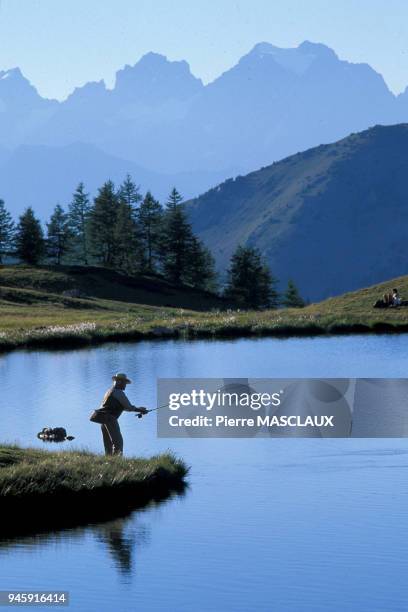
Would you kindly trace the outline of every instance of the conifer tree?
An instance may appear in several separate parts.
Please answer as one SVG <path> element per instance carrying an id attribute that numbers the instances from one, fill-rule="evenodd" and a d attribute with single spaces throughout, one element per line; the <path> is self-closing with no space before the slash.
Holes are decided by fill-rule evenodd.
<path id="1" fill-rule="evenodd" d="M 81 181 L 73 195 L 71 203 L 69 205 L 69 221 L 72 234 L 72 245 L 76 260 L 84 265 L 88 265 L 89 261 L 89 222 L 91 210 L 91 205 L 89 199 L 89 194 L 85 192 L 84 184 Z"/>
<path id="2" fill-rule="evenodd" d="M 215 269 L 215 262 L 211 253 L 196 236 L 192 235 L 189 251 L 189 259 L 185 277 L 185 281 L 192 286 L 198 289 L 206 290 L 214 292 L 217 290 L 217 275 Z"/>
<path id="3" fill-rule="evenodd" d="M 114 263 L 117 268 L 128 274 L 140 273 L 145 267 L 146 263 L 144 249 L 141 240 L 141 233 L 137 221 L 134 216 L 132 208 L 126 202 L 122 201 L 118 204 L 118 209 L 114 235 L 116 247 L 115 248 Z"/>
<path id="4" fill-rule="evenodd" d="M 143 247 L 144 251 L 144 264 L 147 271 L 151 272 L 157 270 L 157 263 L 159 259 L 161 244 L 161 234 L 163 215 L 163 209 L 161 205 L 152 195 L 148 190 L 138 210 L 138 214 L 137 218 L 141 241 L 140 243 Z"/>
<path id="5" fill-rule="evenodd" d="M 190 256 L 193 245 L 194 236 L 192 230 L 182 203 L 182 198 L 178 191 L 174 188 L 171 193 L 168 200 L 163 220 L 162 243 L 162 260 L 163 270 L 168 279 L 175 284 L 180 284 L 188 281 L 190 266 Z"/>
<path id="6" fill-rule="evenodd" d="M 109 180 L 99 189 L 90 214 L 89 227 L 92 251 L 99 263 L 108 266 L 113 266 L 115 261 L 116 249 L 116 234 L 115 230 L 118 214 L 118 197 L 113 182 Z"/>
<path id="7" fill-rule="evenodd" d="M 278 295 L 275 289 L 276 280 L 272 276 L 268 266 L 263 262 L 258 249 L 250 247 L 239 246 L 231 258 L 230 267 L 228 271 L 228 281 L 224 296 L 244 308 L 275 308 L 278 304 Z"/>
<path id="8" fill-rule="evenodd" d="M 146 260 L 142 234 L 139 219 L 139 213 L 138 204 L 142 199 L 139 189 L 128 174 L 118 190 L 118 213 L 115 228 L 115 239 L 116 243 L 115 264 L 118 268 L 129 274 L 139 273 L 145 268 Z"/>
<path id="9" fill-rule="evenodd" d="M 0 265 L 3 261 L 3 255 L 7 254 L 12 248 L 14 243 L 14 231 L 15 227 L 11 215 L 7 209 L 6 209 L 4 201 L 0 198 Z"/>
<path id="10" fill-rule="evenodd" d="M 132 180 L 130 174 L 127 174 L 126 178 L 120 186 L 118 194 L 120 202 L 124 202 L 130 207 L 132 211 L 132 215 L 136 218 L 138 205 L 143 199 L 140 193 L 139 188 Z"/>
<path id="11" fill-rule="evenodd" d="M 167 203 L 167 209 L 173 209 L 175 208 L 182 203 L 183 199 L 182 195 L 181 195 L 175 187 L 174 187 L 169 195 Z"/>
<path id="12" fill-rule="evenodd" d="M 305 302 L 301 296 L 295 284 L 291 279 L 288 282 L 287 288 L 283 296 L 282 303 L 284 306 L 289 307 L 301 308 L 305 306 Z"/>
<path id="13" fill-rule="evenodd" d="M 51 217 L 49 222 L 47 224 L 47 238 L 46 243 L 47 255 L 54 260 L 57 265 L 61 264 L 62 259 L 66 254 L 70 248 L 70 242 L 72 237 L 72 233 L 70 227 L 69 218 L 61 206 L 57 204 Z"/>
<path id="14" fill-rule="evenodd" d="M 16 232 L 16 255 L 23 261 L 32 265 L 37 265 L 45 254 L 45 243 L 43 231 L 39 220 L 35 217 L 33 209 L 29 206 L 20 217 Z"/>

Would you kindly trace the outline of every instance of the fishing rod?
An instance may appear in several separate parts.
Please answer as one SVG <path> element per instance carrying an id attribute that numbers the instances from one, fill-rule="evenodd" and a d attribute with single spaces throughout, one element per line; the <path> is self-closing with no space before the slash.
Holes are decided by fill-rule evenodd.
<path id="1" fill-rule="evenodd" d="M 168 404 L 162 405 L 155 408 L 151 409 L 147 411 L 148 413 L 156 411 L 164 408 L 168 408 L 170 406 L 169 402 Z M 142 418 L 143 414 L 139 413 L 138 415 L 134 415 L 138 418 Z M 221 391 L 222 387 L 221 389 L 217 389 L 217 392 Z"/>
<path id="2" fill-rule="evenodd" d="M 167 405 L 162 405 L 158 407 L 151 409 L 148 410 L 147 413 L 153 412 L 164 408 L 168 408 L 170 404 L 165 404 Z M 134 415 L 138 418 L 142 418 L 143 414 L 139 413 L 140 414 Z"/>
<path id="3" fill-rule="evenodd" d="M 170 406 L 169 402 L 168 404 L 162 405 L 158 407 L 151 409 L 147 411 L 148 413 L 156 411 L 164 408 L 168 408 Z M 140 414 L 136 415 L 134 415 L 138 418 L 142 418 L 143 414 L 138 413 Z M 217 392 L 221 391 L 221 389 L 217 389 Z"/>

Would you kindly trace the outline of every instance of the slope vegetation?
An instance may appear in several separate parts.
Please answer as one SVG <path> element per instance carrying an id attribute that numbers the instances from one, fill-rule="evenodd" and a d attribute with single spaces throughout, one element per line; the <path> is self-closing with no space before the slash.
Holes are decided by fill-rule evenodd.
<path id="1" fill-rule="evenodd" d="M 208 292 L 195 290 L 186 286 L 176 287 L 160 276 L 148 275 L 137 277 L 130 277 L 110 269 L 95 267 L 67 266 L 34 267 L 28 266 L 0 266 L 0 298 L 23 303 L 28 303 L 41 301 L 58 303 L 66 306 L 77 307 L 93 305 L 98 308 L 98 300 L 107 300 L 144 305 L 186 308 L 194 310 L 207 310 L 225 305 L 223 300 Z"/>
<path id="2" fill-rule="evenodd" d="M 380 296 L 397 286 L 404 300 L 408 299 L 408 275 L 387 282 L 308 306 L 302 309 L 285 309 L 258 311 L 237 311 L 218 308 L 205 312 L 197 310 L 148 305 L 111 299 L 83 297 L 69 297 L 60 292 L 55 293 L 31 288 L 0 287 L 0 352 L 24 347 L 65 348 L 98 344 L 109 341 L 131 341 L 160 338 L 164 339 L 229 338 L 252 336 L 284 336 L 354 333 L 408 332 L 408 307 L 375 309 L 371 306 Z"/>
<path id="3" fill-rule="evenodd" d="M 237 245 L 241 243 L 257 246 L 269 262 L 273 272 L 285 284 L 290 277 L 298 284 L 303 296 L 313 301 L 319 300 L 405 274 L 408 269 L 407 229 L 408 225 L 408 124 L 376 128 L 350 136 L 334 144 L 320 146 L 295 155 L 245 176 L 229 180 L 189 203 L 190 214 L 194 229 L 213 251 L 220 268 L 224 268 Z"/>

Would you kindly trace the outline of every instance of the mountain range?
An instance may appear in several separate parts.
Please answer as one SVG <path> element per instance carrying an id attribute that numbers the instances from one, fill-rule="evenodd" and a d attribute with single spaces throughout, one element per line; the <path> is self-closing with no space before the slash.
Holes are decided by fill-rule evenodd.
<path id="1" fill-rule="evenodd" d="M 63 146 L 55 147 L 44 145 L 21 145 L 15 151 L 9 152 L 0 149 L 0 196 L 15 216 L 28 206 L 32 206 L 43 220 L 49 217 L 55 204 L 59 203 L 65 207 L 72 198 L 73 191 L 80 180 L 84 181 L 88 192 L 95 194 L 98 188 L 109 178 L 118 186 L 127 174 L 131 174 L 143 193 L 150 189 L 161 201 L 165 201 L 172 188 L 176 185 L 181 186 L 184 194 L 192 194 L 205 191 L 208 187 L 220 181 L 223 177 L 221 172 L 204 173 L 192 172 L 169 174 L 159 173 L 140 167 L 137 163 L 108 154 L 94 145 L 83 143 L 74 143 Z"/>
<path id="2" fill-rule="evenodd" d="M 378 126 L 362 132 L 353 134 L 333 144 L 319 146 L 291 156 L 253 173 L 228 180 L 188 203 L 188 210 L 195 230 L 211 249 L 221 270 L 225 270 L 231 255 L 239 243 L 258 247 L 280 281 L 282 289 L 289 279 L 294 279 L 303 296 L 314 301 L 384 281 L 408 272 L 408 124 L 392 126 Z"/>
<path id="3" fill-rule="evenodd" d="M 397 96 L 390 92 L 381 76 L 366 64 L 355 64 L 339 59 L 333 50 L 324 45 L 305 41 L 296 48 L 282 49 L 268 43 L 259 43 L 234 66 L 207 85 L 193 75 L 186 61 L 170 61 L 157 53 L 148 53 L 132 66 L 126 66 L 117 72 L 114 87 L 110 90 L 103 81 L 88 83 L 78 88 L 64 101 L 44 99 L 18 68 L 0 72 L 0 193 L 15 214 L 32 204 L 44 218 L 56 202 L 65 203 L 80 180 L 84 181 L 92 193 L 104 178 L 119 180 L 129 171 L 144 190 L 150 188 L 161 200 L 174 184 L 188 197 L 195 196 L 227 177 L 245 173 L 316 145 L 330 142 L 377 124 L 394 124 L 408 121 L 408 90 Z"/>

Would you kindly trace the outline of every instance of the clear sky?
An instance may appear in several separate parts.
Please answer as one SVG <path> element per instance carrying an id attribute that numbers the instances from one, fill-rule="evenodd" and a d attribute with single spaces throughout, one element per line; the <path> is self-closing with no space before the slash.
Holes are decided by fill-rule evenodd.
<path id="1" fill-rule="evenodd" d="M 265 41 L 284 47 L 296 46 L 304 40 L 324 43 L 333 48 L 342 59 L 355 62 L 366 62 L 383 75 L 390 89 L 400 93 L 408 84 L 408 0 L 0 0 L 0 70 L 18 66 L 44 96 L 64 98 L 77 86 L 91 80 L 105 79 L 109 87 L 113 85 L 115 71 L 126 64 L 133 64 L 149 50 L 162 53 L 172 60 L 187 59 L 193 73 L 207 83 L 229 68 L 258 42 Z"/>

